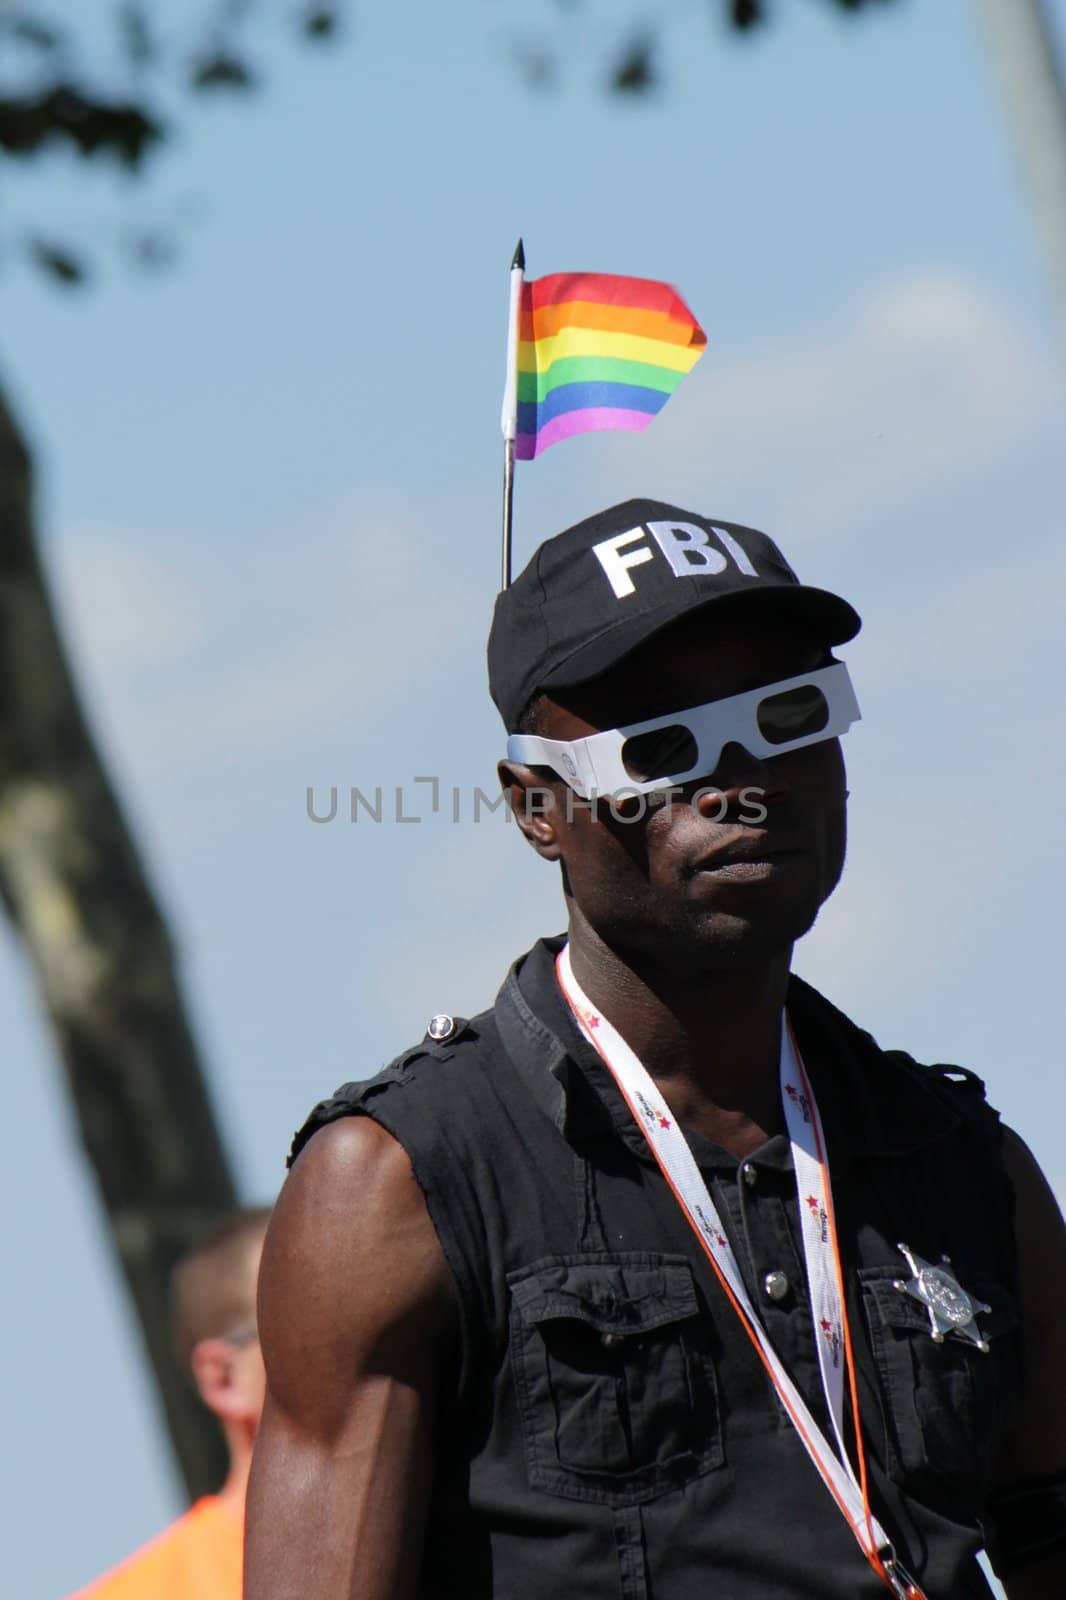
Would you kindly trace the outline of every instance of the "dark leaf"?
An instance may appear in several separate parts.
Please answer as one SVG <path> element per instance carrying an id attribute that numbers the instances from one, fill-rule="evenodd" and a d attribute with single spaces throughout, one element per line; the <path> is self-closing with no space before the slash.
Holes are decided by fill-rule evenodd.
<path id="1" fill-rule="evenodd" d="M 618 93 L 639 94 L 647 92 L 654 84 L 654 73 L 652 59 L 652 46 L 650 40 L 643 39 L 632 42 L 612 72 L 609 81 L 611 90 Z"/>
<path id="2" fill-rule="evenodd" d="M 307 37 L 315 39 L 325 39 L 331 37 L 336 31 L 339 25 L 339 18 L 336 10 L 330 6 L 311 3 L 302 16 L 302 30 Z"/>
<path id="3" fill-rule="evenodd" d="M 77 287 L 83 285 L 87 277 L 87 269 L 83 261 L 66 248 L 39 237 L 28 240 L 28 250 L 36 265 L 56 282 L 65 287 Z"/>
<path id="4" fill-rule="evenodd" d="M 765 11 L 761 0 L 730 0 L 731 21 L 734 27 L 741 31 L 749 30 L 765 20 Z"/>
<path id="5" fill-rule="evenodd" d="M 195 63 L 190 76 L 190 84 L 197 91 L 223 89 L 245 91 L 255 87 L 256 81 L 254 74 L 245 62 L 229 52 L 220 51 Z"/>
<path id="6" fill-rule="evenodd" d="M 768 0 L 724 0 L 731 26 L 740 31 L 746 31 L 754 28 L 768 20 L 770 9 Z M 868 5 L 890 3 L 890 0 L 826 0 L 835 9 L 856 13 Z M 715 8 L 719 6 L 721 0 L 714 0 Z"/>
<path id="7" fill-rule="evenodd" d="M 67 143 L 83 157 L 110 156 L 132 170 L 137 168 L 154 145 L 163 137 L 163 125 L 138 104 L 92 100 L 68 85 L 58 85 L 39 95 L 0 99 L 0 148 L 15 156 L 32 156 L 51 143 Z"/>
<path id="8" fill-rule="evenodd" d="M 54 53 L 63 47 L 65 40 L 62 30 L 43 20 L 16 16 L 6 25 L 12 36 L 19 42 L 45 53 Z"/>

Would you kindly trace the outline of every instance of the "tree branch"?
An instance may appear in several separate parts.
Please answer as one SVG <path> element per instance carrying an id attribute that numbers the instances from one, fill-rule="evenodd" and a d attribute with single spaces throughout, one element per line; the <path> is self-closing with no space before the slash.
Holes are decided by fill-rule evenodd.
<path id="1" fill-rule="evenodd" d="M 0 895 L 34 970 L 71 1090 L 84 1143 L 158 1384 L 174 1450 L 192 1494 L 218 1486 L 225 1468 L 221 1439 L 175 1359 L 169 1333 L 168 1282 L 174 1263 L 209 1220 L 236 1205 L 235 1189 L 183 1004 L 170 939 L 80 705 L 55 619 L 36 544 L 31 453 L 0 390 Z"/>

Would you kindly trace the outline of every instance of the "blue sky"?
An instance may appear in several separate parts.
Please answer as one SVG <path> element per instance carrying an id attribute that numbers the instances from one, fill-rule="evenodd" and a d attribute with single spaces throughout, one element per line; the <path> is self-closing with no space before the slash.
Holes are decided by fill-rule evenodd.
<path id="1" fill-rule="evenodd" d="M 347 43 L 319 61 L 268 53 L 271 89 L 243 110 L 210 110 L 137 194 L 72 181 L 62 162 L 7 184 L 6 215 L 79 225 L 101 239 L 118 220 L 182 205 L 193 219 L 176 270 L 148 282 L 110 271 L 88 295 L 63 297 L 13 267 L 0 281 L 0 365 L 39 452 L 43 541 L 93 716 L 173 924 L 218 1106 L 249 1198 L 273 1196 L 290 1134 L 315 1098 L 377 1069 L 441 1009 L 468 1013 L 489 1002 L 511 957 L 562 922 L 557 885 L 498 816 L 472 821 L 473 788 L 490 789 L 501 736 L 484 684 L 483 644 L 498 574 L 499 407 L 510 252 L 523 232 L 532 273 L 585 268 L 673 280 L 708 329 L 710 351 L 647 435 L 584 438 L 518 470 L 516 556 L 596 507 L 640 492 L 771 531 L 807 579 L 841 589 L 867 620 L 848 655 L 865 717 L 848 737 L 853 836 L 845 883 L 798 954 L 798 967 L 885 1043 L 972 1067 L 1066 1194 L 1059 1004 L 1063 865 L 1057 824 L 1066 786 L 1060 703 L 1066 373 L 1030 220 L 969 3 L 900 3 L 849 22 L 816 5 L 780 5 L 780 24 L 744 44 L 719 36 L 699 4 L 671 6 L 663 89 L 645 104 L 618 105 L 599 94 L 601 24 L 621 9 L 602 0 L 582 8 L 362 4 Z M 4 1230 L 2 1266 L 14 1308 L 0 1337 L 10 1387 L 1 1494 L 11 1516 L 10 1586 L 24 1600 L 54 1600 L 152 1534 L 181 1503 L 22 956 L 3 935 L 0 974 L 11 1139 L 4 1170 L 20 1226 Z M 462 793 L 462 821 L 311 823 L 306 787 L 396 791 L 425 813 L 427 774 Z M 522 89 L 512 51 L 540 17 L 567 60 L 554 95 Z"/>

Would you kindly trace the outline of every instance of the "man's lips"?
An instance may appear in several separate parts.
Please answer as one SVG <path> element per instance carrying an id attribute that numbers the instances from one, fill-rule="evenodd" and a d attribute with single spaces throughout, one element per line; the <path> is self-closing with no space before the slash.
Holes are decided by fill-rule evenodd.
<path id="1" fill-rule="evenodd" d="M 799 840 L 772 838 L 760 832 L 738 835 L 709 851 L 689 867 L 688 875 L 719 872 L 732 868 L 752 868 L 768 866 L 806 854 L 805 846 Z"/>

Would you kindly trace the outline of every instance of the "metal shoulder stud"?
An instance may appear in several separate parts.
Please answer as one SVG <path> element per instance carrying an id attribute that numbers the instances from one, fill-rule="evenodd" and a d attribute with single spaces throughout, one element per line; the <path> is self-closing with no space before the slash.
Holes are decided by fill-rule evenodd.
<path id="1" fill-rule="evenodd" d="M 444 1013 L 438 1013 L 431 1018 L 427 1028 L 427 1036 L 437 1042 L 442 1042 L 451 1037 L 456 1030 L 456 1021 L 451 1015 Z"/>
<path id="2" fill-rule="evenodd" d="M 911 1272 L 910 1279 L 896 1278 L 893 1284 L 897 1291 L 909 1296 L 924 1306 L 930 1318 L 930 1333 L 934 1342 L 941 1343 L 952 1333 L 987 1354 L 990 1347 L 977 1324 L 977 1315 L 990 1313 L 991 1307 L 969 1295 L 959 1283 L 951 1267 L 950 1257 L 942 1256 L 940 1265 L 931 1264 L 912 1251 L 902 1242 L 897 1247 L 906 1260 Z"/>

